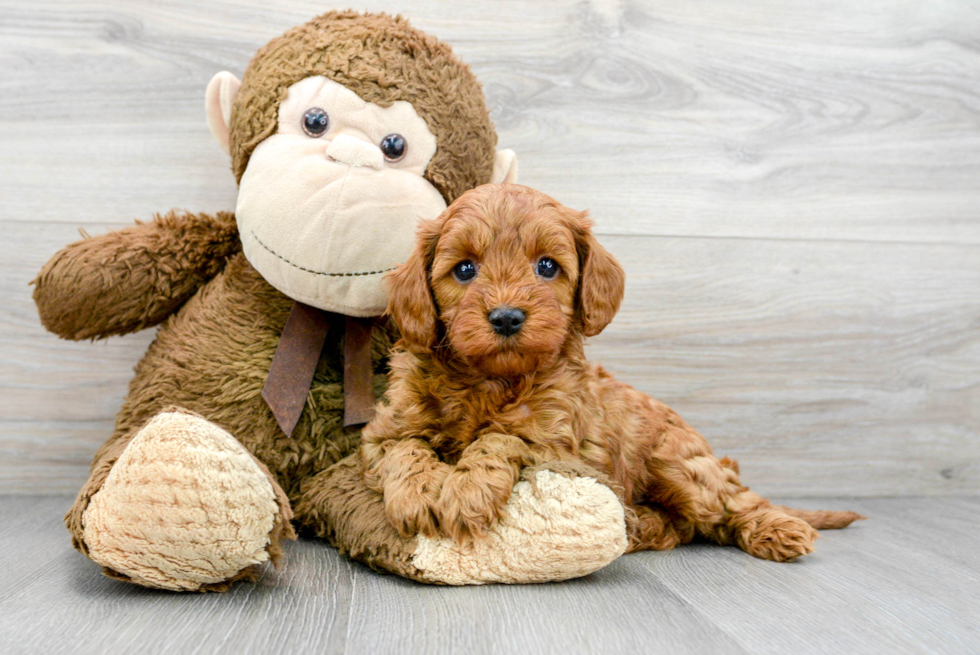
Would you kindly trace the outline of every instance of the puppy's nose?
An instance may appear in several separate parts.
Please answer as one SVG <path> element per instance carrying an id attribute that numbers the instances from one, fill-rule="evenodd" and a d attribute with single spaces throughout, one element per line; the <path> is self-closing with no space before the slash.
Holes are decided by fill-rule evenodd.
<path id="1" fill-rule="evenodd" d="M 488 315 L 488 319 L 496 333 L 506 337 L 516 334 L 521 328 L 525 319 L 525 313 L 519 309 L 504 306 L 494 309 Z"/>

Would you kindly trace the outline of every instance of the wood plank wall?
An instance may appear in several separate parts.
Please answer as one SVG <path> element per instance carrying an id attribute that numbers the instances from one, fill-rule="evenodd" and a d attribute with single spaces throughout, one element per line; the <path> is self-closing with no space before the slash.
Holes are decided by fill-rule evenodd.
<path id="1" fill-rule="evenodd" d="M 744 480 L 761 492 L 781 496 L 980 493 L 980 3 L 967 0 L 561 2 L 533 0 L 406 1 L 362 3 L 359 8 L 404 13 L 420 27 L 449 42 L 483 80 L 503 145 L 519 152 L 522 180 L 577 208 L 591 208 L 602 241 L 622 260 L 629 277 L 625 307 L 610 328 L 590 345 L 591 355 L 639 388 L 673 405 L 722 452 L 741 459 Z M 203 88 L 216 71 L 241 73 L 253 52 L 268 39 L 334 5 L 294 0 L 275 2 L 0 0 L 0 458 L 0 493 L 75 492 L 95 449 L 108 434 L 133 367 L 152 338 L 150 332 L 97 343 L 64 343 L 40 329 L 27 283 L 50 255 L 84 229 L 95 235 L 173 207 L 207 211 L 233 208 L 236 189 L 225 156 L 209 137 L 202 109 Z"/>

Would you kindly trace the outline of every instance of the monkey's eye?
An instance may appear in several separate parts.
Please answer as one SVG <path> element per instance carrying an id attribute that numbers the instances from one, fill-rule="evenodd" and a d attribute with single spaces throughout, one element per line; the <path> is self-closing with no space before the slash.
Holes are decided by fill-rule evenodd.
<path id="1" fill-rule="evenodd" d="M 559 271 L 559 266 L 556 261 L 549 257 L 542 257 L 537 263 L 535 268 L 537 275 L 547 279 L 553 279 Z"/>
<path id="2" fill-rule="evenodd" d="M 477 272 L 475 264 L 469 260 L 464 260 L 456 265 L 453 270 L 454 275 L 457 280 L 462 283 L 468 282 L 476 276 Z"/>
<path id="3" fill-rule="evenodd" d="M 393 162 L 400 160 L 405 156 L 407 149 L 407 142 L 403 136 L 399 134 L 394 133 L 388 135 L 383 138 L 380 144 L 380 148 L 384 156 L 388 161 Z"/>
<path id="4" fill-rule="evenodd" d="M 314 107 L 307 110 L 304 115 L 302 121 L 302 127 L 305 133 L 314 138 L 319 137 L 326 133 L 329 127 L 329 117 L 326 111 L 318 107 Z"/>

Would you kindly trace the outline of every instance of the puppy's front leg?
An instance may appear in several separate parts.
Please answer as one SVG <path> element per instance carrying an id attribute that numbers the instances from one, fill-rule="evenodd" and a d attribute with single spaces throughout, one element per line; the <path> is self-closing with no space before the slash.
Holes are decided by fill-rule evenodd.
<path id="1" fill-rule="evenodd" d="M 389 521 L 402 537 L 411 537 L 418 533 L 428 536 L 437 536 L 438 532 L 434 511 L 443 483 L 452 467 L 440 461 L 428 442 L 418 438 L 385 439 L 380 427 L 386 423 L 382 420 L 376 424 L 372 423 L 364 430 L 361 452 L 365 467 L 365 480 L 368 486 L 383 495 L 386 515 Z"/>
<path id="2" fill-rule="evenodd" d="M 450 472 L 443 483 L 441 493 L 435 508 L 441 530 L 460 544 L 484 535 L 486 531 L 500 516 L 518 479 L 521 468 L 529 458 L 529 450 L 527 444 L 517 437 L 500 433 L 488 433 L 479 437 L 465 449 L 455 469 Z"/>

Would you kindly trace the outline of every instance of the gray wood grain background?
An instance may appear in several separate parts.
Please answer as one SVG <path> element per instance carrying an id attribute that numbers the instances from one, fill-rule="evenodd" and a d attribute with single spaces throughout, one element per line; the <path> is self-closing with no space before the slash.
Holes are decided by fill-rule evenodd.
<path id="1" fill-rule="evenodd" d="M 606 333 L 593 340 L 590 354 L 639 388 L 673 405 L 722 452 L 741 460 L 744 480 L 762 493 L 789 496 L 980 493 L 980 4 L 970 0 L 667 2 L 497 0 L 493 2 L 360 2 L 357 8 L 404 13 L 418 26 L 449 42 L 483 80 L 503 145 L 519 152 L 521 180 L 576 208 L 591 208 L 603 242 L 620 258 L 629 275 L 625 307 Z M 224 153 L 209 139 L 203 112 L 203 89 L 214 72 L 227 69 L 239 75 L 255 49 L 284 30 L 338 4 L 305 1 L 253 2 L 0 0 L 0 493 L 72 493 L 82 484 L 94 449 L 108 434 L 131 372 L 153 335 L 148 333 L 96 343 L 64 343 L 40 329 L 27 282 L 57 249 L 78 237 L 79 226 L 95 235 L 173 207 L 207 211 L 233 208 L 236 189 Z"/>

